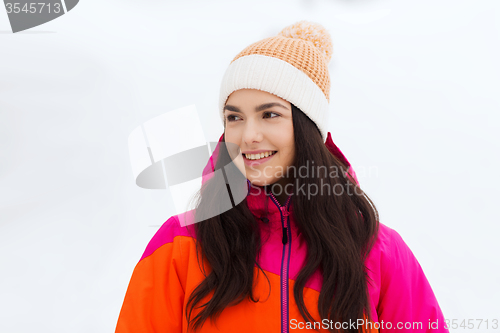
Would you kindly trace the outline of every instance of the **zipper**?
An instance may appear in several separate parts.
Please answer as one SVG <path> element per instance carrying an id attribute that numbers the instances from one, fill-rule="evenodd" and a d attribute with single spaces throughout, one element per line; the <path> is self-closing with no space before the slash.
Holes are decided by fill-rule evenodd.
<path id="1" fill-rule="evenodd" d="M 289 333 L 289 318 L 288 285 L 288 281 L 291 247 L 291 231 L 288 225 L 289 223 L 289 216 L 290 214 L 288 210 L 291 197 L 290 195 L 284 205 L 285 206 L 281 206 L 278 201 L 272 193 L 270 193 L 271 198 L 280 210 L 283 234 L 282 239 L 283 246 L 280 277 L 281 285 L 281 332 Z"/>

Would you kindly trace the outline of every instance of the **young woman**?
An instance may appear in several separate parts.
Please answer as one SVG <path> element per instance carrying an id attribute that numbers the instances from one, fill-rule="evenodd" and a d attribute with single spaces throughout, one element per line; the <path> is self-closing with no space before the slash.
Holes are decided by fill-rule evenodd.
<path id="1" fill-rule="evenodd" d="M 203 173 L 203 181 L 195 210 L 169 218 L 151 240 L 133 273 L 119 317 L 116 332 L 288 332 L 296 330 L 315 330 L 321 332 L 386 332 L 397 330 L 412 332 L 447 332 L 441 310 L 430 286 L 416 258 L 397 232 L 380 223 L 375 205 L 361 189 L 347 159 L 333 143 L 327 130 L 330 83 L 328 68 L 332 47 L 329 33 L 319 24 L 301 21 L 282 30 L 279 35 L 251 44 L 234 58 L 225 74 L 221 87 L 220 113 L 224 126 L 224 132 Z"/>

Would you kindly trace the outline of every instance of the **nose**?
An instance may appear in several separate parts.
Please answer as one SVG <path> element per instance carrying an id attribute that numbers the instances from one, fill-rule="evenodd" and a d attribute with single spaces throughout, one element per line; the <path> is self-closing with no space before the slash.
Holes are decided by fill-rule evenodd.
<path id="1" fill-rule="evenodd" d="M 246 145 L 250 146 L 255 143 L 262 141 L 263 136 L 261 127 L 259 126 L 258 122 L 252 121 L 248 121 L 245 125 L 243 136 L 243 141 L 244 141 Z"/>

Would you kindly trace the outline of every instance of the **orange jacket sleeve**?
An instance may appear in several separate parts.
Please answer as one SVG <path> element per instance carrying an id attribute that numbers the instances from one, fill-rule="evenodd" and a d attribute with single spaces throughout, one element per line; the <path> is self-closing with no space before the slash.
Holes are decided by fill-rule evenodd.
<path id="1" fill-rule="evenodd" d="M 148 246 L 143 256 L 134 269 L 124 299 L 116 327 L 115 333 L 146 333 L 161 332 L 182 333 L 183 317 L 184 290 L 179 275 L 179 271 L 182 267 L 180 245 L 181 238 L 160 239 L 161 246 L 157 247 L 159 237 L 165 237 L 165 231 L 159 230 Z"/>

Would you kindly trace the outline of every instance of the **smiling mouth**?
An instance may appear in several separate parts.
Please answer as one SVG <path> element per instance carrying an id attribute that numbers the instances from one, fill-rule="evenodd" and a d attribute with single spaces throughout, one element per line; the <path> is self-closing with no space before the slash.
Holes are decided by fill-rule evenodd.
<path id="1" fill-rule="evenodd" d="M 276 151 L 269 151 L 269 152 L 258 154 L 242 154 L 243 158 L 250 161 L 257 161 L 274 155 L 278 152 Z"/>

